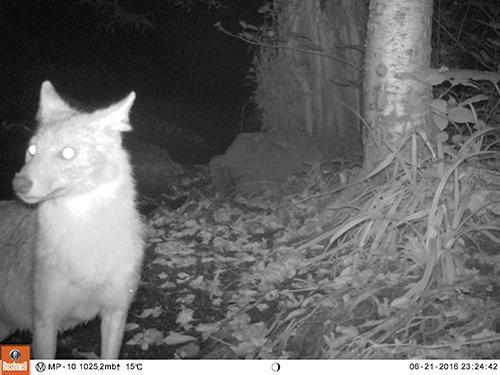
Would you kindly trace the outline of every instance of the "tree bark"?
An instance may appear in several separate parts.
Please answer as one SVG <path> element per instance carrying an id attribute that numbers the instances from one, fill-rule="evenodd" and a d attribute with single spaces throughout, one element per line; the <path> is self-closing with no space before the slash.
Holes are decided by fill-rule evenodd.
<path id="1" fill-rule="evenodd" d="M 363 47 L 365 36 L 367 13 L 366 0 L 286 0 L 280 2 L 281 10 L 276 19 L 276 35 L 280 36 L 278 43 L 279 48 L 273 56 L 265 49 L 257 67 L 258 86 L 256 98 L 263 109 L 265 127 L 284 133 L 291 129 L 297 129 L 318 141 L 325 155 L 347 156 L 354 153 L 362 154 L 360 115 L 362 110 L 362 81 Z"/>
<path id="2" fill-rule="evenodd" d="M 371 170 L 375 164 L 396 149 L 405 136 L 418 129 L 426 129 L 425 108 L 432 98 L 430 85 L 418 80 L 420 71 L 430 68 L 431 44 L 431 28 L 433 0 L 371 0 L 367 33 L 367 45 L 365 53 L 364 114 L 368 129 L 364 129 L 363 139 L 365 155 L 364 170 Z M 403 151 L 409 156 L 409 146 Z"/>

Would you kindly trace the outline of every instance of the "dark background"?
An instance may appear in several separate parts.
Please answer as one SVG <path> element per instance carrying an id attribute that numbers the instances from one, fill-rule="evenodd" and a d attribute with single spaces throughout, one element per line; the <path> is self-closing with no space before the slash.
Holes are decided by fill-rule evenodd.
<path id="1" fill-rule="evenodd" d="M 262 0 L 225 0 L 226 8 L 214 8 L 198 2 L 189 7 L 177 6 L 166 0 L 138 1 L 123 0 L 118 3 L 133 17 L 140 16 L 137 23 L 117 17 L 104 1 L 56 0 L 9 0 L 0 2 L 0 83 L 1 87 L 0 108 L 0 121 L 31 123 L 36 112 L 40 83 L 49 78 L 60 93 L 75 99 L 85 110 L 105 105 L 124 96 L 131 90 L 137 91 L 137 99 L 132 116 L 137 118 L 136 132 L 146 131 L 148 121 L 164 121 L 165 125 L 192 129 L 211 144 L 214 152 L 221 154 L 237 133 L 242 107 L 249 98 L 252 88 L 250 80 L 246 78 L 252 59 L 252 51 L 248 45 L 217 30 L 213 26 L 217 21 L 233 32 L 239 31 L 239 20 L 256 24 L 261 22 L 257 10 Z"/>

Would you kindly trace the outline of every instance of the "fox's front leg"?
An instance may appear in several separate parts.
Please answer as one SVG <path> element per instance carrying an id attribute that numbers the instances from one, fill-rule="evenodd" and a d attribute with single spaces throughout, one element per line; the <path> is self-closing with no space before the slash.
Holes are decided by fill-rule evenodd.
<path id="1" fill-rule="evenodd" d="M 113 309 L 115 310 L 107 310 L 102 313 L 101 328 L 101 359 L 118 359 L 122 340 L 124 333 L 127 316 L 127 310 Z"/>
<path id="2" fill-rule="evenodd" d="M 35 319 L 34 324 L 33 334 L 34 358 L 39 359 L 54 359 L 56 354 L 57 342 L 57 329 L 55 324 L 52 320 L 44 319 Z"/>

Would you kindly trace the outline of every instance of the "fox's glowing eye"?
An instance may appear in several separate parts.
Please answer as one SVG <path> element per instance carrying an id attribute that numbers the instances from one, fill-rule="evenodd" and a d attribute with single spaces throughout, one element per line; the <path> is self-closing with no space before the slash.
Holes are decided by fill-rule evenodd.
<path id="1" fill-rule="evenodd" d="M 75 155 L 76 153 L 74 149 L 70 147 L 66 147 L 61 151 L 61 155 L 64 159 L 68 160 L 72 159 Z"/>
<path id="2" fill-rule="evenodd" d="M 37 150 L 36 145 L 33 144 L 29 145 L 29 146 L 27 150 L 28 154 L 31 154 L 29 155 L 34 156 L 37 152 Z"/>

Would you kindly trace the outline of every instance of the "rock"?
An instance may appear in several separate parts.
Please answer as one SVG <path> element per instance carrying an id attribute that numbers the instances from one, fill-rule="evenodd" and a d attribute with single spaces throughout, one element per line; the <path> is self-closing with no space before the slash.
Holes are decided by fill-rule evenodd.
<path id="1" fill-rule="evenodd" d="M 212 181 L 218 193 L 224 195 L 231 191 L 247 194 L 257 194 L 274 185 L 283 183 L 289 175 L 306 171 L 312 164 L 324 161 L 318 144 L 308 136 L 298 133 L 284 135 L 272 133 L 240 133 L 224 155 L 214 157 L 209 164 L 209 171 Z"/>

